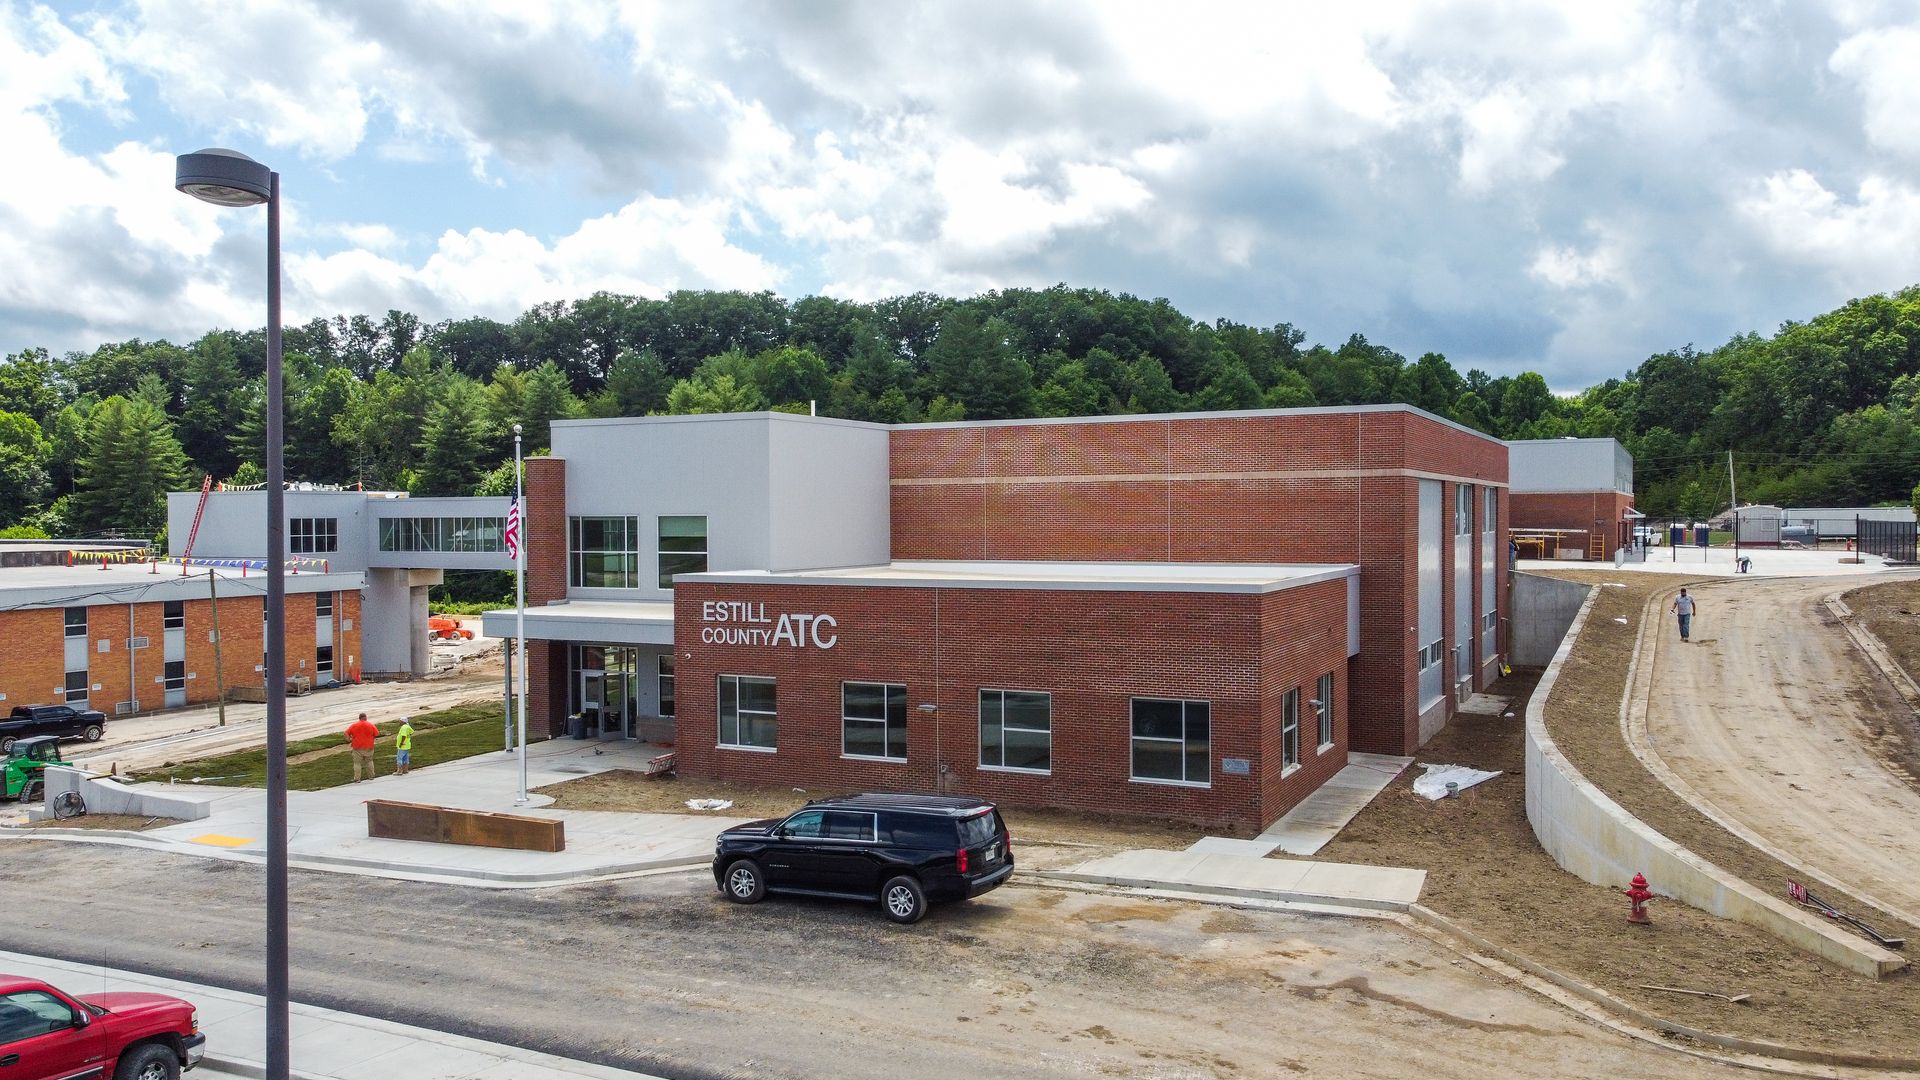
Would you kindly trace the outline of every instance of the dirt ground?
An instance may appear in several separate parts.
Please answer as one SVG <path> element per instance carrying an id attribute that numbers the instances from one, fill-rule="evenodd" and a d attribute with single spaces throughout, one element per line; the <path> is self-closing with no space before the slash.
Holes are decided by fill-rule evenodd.
<path id="1" fill-rule="evenodd" d="M 1539 927 L 1569 924 L 1555 916 L 1506 931 L 1527 955 L 1586 974 L 1601 986 L 1675 1019 L 1727 1033 L 1811 1047 L 1898 1056 L 1920 1056 L 1920 982 L 1910 972 L 1877 982 L 1834 968 L 1745 925 L 1714 919 L 1677 903 L 1655 906 L 1656 932 L 1638 940 L 1622 920 L 1625 901 L 1556 870 L 1528 832 L 1525 851 L 1568 889 L 1587 893 L 1600 922 L 1577 937 L 1541 935 Z M 1782 890 L 1793 871 L 1734 837 L 1679 798 L 1648 772 L 1619 736 L 1619 708 L 1642 608 L 1649 597 L 1682 582 L 1626 575 L 1626 588 L 1602 587 L 1575 654 L 1567 662 L 1545 714 L 1552 737 L 1586 777 L 1635 814 L 1702 857 L 1770 892 Z M 1745 1007 L 1635 990 L 1636 982 L 1755 994 Z M 1846 892 L 1832 881 L 1807 880 L 1831 902 L 1845 905 Z M 1560 575 L 1594 584 L 1618 579 L 1604 571 Z M 1883 919 L 1882 930 L 1920 940 L 1913 927 Z M 1446 911 L 1446 891 L 1430 884 L 1425 898 Z M 1524 828 L 1524 808 L 1513 810 Z"/>
<path id="2" fill-rule="evenodd" d="M 559 809 L 687 814 L 686 800 L 713 798 L 731 800 L 735 805 L 715 816 L 759 818 L 786 815 L 810 799 L 835 793 L 774 785 L 756 785 L 733 781 L 681 778 L 650 780 L 632 770 L 616 770 L 536 789 L 538 793 L 553 796 Z M 1019 864 L 1042 870 L 1087 860 L 1114 851 L 1137 848 L 1184 849 L 1207 833 L 1204 829 L 1178 821 L 1060 811 L 1003 807 L 1001 812 L 1014 839 Z"/>
<path id="3" fill-rule="evenodd" d="M 145 817 L 137 815 L 102 814 L 89 814 L 81 817 L 64 820 L 48 819 L 22 826 L 31 829 L 69 829 L 139 831 L 152 828 L 158 828 L 181 823 L 180 819 L 161 817 Z"/>
<path id="4" fill-rule="evenodd" d="M 1843 595 L 1843 600 L 1865 626 L 1884 643 L 1894 658 L 1910 676 L 1920 679 L 1920 579 L 1909 578 L 1853 590 Z"/>

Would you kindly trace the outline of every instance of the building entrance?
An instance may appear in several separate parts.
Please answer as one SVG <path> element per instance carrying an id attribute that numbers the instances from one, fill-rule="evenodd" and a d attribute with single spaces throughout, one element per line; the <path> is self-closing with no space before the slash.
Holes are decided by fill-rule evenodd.
<path id="1" fill-rule="evenodd" d="M 671 705 L 662 706 L 656 672 L 659 654 L 633 646 L 576 644 L 569 649 L 572 669 L 570 711 L 582 714 L 589 734 L 602 738 L 642 739 L 641 720 L 661 716 Z"/>

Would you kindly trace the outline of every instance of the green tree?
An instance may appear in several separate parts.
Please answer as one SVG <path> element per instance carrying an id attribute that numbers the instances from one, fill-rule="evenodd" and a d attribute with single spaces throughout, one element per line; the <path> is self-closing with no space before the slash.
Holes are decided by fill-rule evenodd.
<path id="1" fill-rule="evenodd" d="M 14 525 L 42 507 L 50 488 L 47 466 L 52 447 L 34 418 L 23 413 L 0 411 L 0 526 Z"/>
<path id="2" fill-rule="evenodd" d="M 1187 406 L 1186 397 L 1176 389 L 1166 368 L 1154 357 L 1144 355 L 1129 365 L 1126 379 L 1127 389 L 1126 410 L 1131 413 L 1157 414 L 1181 411 Z"/>
<path id="3" fill-rule="evenodd" d="M 808 403 L 826 398 L 831 388 L 829 371 L 825 362 L 811 348 L 787 346 L 763 354 L 757 361 L 758 383 L 767 400 L 781 404 L 792 403 L 802 406 L 802 412 Z"/>
<path id="4" fill-rule="evenodd" d="M 1103 388 L 1090 377 L 1085 366 L 1080 361 L 1068 361 L 1055 370 L 1046 383 L 1035 393 L 1035 411 L 1037 415 L 1051 417 L 1078 417 L 1099 415 Z"/>
<path id="5" fill-rule="evenodd" d="M 1263 404 L 1269 408 L 1292 408 L 1311 407 L 1317 405 L 1311 385 L 1301 373 L 1291 369 L 1281 369 L 1263 396 Z"/>
<path id="6" fill-rule="evenodd" d="M 245 385 L 230 338 L 209 334 L 196 343 L 188 352 L 184 370 L 184 402 L 179 425 L 183 448 L 192 462 L 204 472 L 218 476 L 230 474 L 241 458 L 234 451 L 229 437 L 236 400 Z"/>
<path id="7" fill-rule="evenodd" d="M 54 416 L 62 406 L 64 394 L 59 375 L 45 349 L 29 348 L 7 356 L 0 364 L 0 412 L 24 413 L 43 426 L 51 424 Z"/>
<path id="8" fill-rule="evenodd" d="M 656 354 L 650 350 L 627 350 L 619 354 L 609 373 L 606 390 L 612 410 L 608 416 L 646 416 L 664 408 L 673 380 Z"/>
<path id="9" fill-rule="evenodd" d="M 1497 429 L 1492 413 L 1484 399 L 1474 390 L 1469 389 L 1463 392 L 1456 400 L 1448 413 L 1454 420 L 1487 434 L 1494 434 Z"/>
<path id="10" fill-rule="evenodd" d="M 434 496 L 463 496 L 471 493 L 486 471 L 486 457 L 489 429 L 483 392 L 470 380 L 456 375 L 446 383 L 439 398 L 431 405 L 418 445 L 421 452 L 417 483 L 420 494 Z"/>
<path id="11" fill-rule="evenodd" d="M 1200 384 L 1192 395 L 1192 408 L 1205 411 L 1241 410 L 1260 408 L 1266 403 L 1261 389 L 1239 358 L 1228 352 L 1222 351 L 1214 356 L 1203 369 Z"/>
<path id="12" fill-rule="evenodd" d="M 1518 376 L 1507 386 L 1500 410 L 1501 423 L 1507 438 L 1530 437 L 1520 434 L 1526 427 L 1547 416 L 1552 407 L 1554 398 L 1543 377 L 1535 372 L 1527 371 Z"/>
<path id="13" fill-rule="evenodd" d="M 739 385 L 731 375 L 721 374 L 707 379 L 689 379 L 678 382 L 668 394 L 666 413 L 673 415 L 730 413 L 760 411 L 766 409 L 767 403 L 756 387 Z"/>
<path id="14" fill-rule="evenodd" d="M 165 522 L 164 493 L 184 485 L 190 467 L 165 415 L 144 399 L 114 396 L 100 403 L 89 415 L 85 451 L 79 470 L 80 492 L 76 507 L 81 527 L 89 531 L 115 530 L 151 536 Z"/>
<path id="15" fill-rule="evenodd" d="M 577 418 L 582 414 L 581 403 L 574 393 L 567 375 L 553 361 L 548 361 L 527 374 L 522 418 L 524 445 L 531 449 L 546 449 L 550 444 L 550 426 L 553 421 Z"/>

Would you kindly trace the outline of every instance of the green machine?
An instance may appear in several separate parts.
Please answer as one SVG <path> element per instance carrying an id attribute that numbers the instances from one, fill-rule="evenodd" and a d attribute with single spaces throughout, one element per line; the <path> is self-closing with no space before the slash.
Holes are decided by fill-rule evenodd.
<path id="1" fill-rule="evenodd" d="M 42 796 L 44 788 L 43 771 L 48 764 L 59 764 L 63 762 L 59 749 L 59 738 L 51 736 L 39 736 L 20 739 L 14 742 L 0 768 L 0 796 L 7 800 L 38 801 Z"/>

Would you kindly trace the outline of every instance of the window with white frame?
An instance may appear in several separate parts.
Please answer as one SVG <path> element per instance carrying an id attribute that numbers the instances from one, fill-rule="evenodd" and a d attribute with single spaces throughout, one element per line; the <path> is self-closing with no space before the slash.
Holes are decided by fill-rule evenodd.
<path id="1" fill-rule="evenodd" d="M 296 554 L 331 553 L 338 551 L 337 518 L 291 518 L 289 522 L 289 552 Z"/>
<path id="2" fill-rule="evenodd" d="M 725 747 L 771 750 L 777 747 L 776 684 L 774 678 L 728 675 L 720 675 L 718 679 L 719 745 Z"/>
<path id="3" fill-rule="evenodd" d="M 1469 535 L 1472 531 L 1472 523 L 1474 499 L 1472 485 L 1457 484 L 1454 504 L 1455 516 L 1455 536 Z"/>
<path id="4" fill-rule="evenodd" d="M 332 645 L 318 645 L 316 649 L 316 659 L 315 664 L 316 678 L 328 678 L 332 675 L 334 650 Z"/>
<path id="5" fill-rule="evenodd" d="M 185 661 L 166 661 L 164 665 L 163 677 L 164 681 L 163 688 L 167 691 L 177 691 L 184 690 L 186 681 Z"/>
<path id="6" fill-rule="evenodd" d="M 89 679 L 87 670 L 65 671 L 63 700 L 68 703 L 85 702 L 89 697 Z"/>
<path id="7" fill-rule="evenodd" d="M 64 613 L 65 638 L 79 637 L 83 638 L 87 636 L 87 609 L 83 607 L 66 607 Z"/>
<path id="8" fill-rule="evenodd" d="M 332 617 L 334 608 L 334 593 L 330 591 L 323 591 L 315 594 L 315 618 Z"/>
<path id="9" fill-rule="evenodd" d="M 661 589 L 672 589 L 674 575 L 685 573 L 701 573 L 707 570 L 708 558 L 707 518 L 703 516 L 684 516 L 663 516 L 659 518 L 658 551 L 658 584 Z"/>
<path id="10" fill-rule="evenodd" d="M 1210 702 L 1198 700 L 1135 698 L 1131 702 L 1131 777 L 1136 780 L 1194 784 L 1210 784 Z"/>
<path id="11" fill-rule="evenodd" d="M 1418 670 L 1424 670 L 1441 662 L 1445 652 L 1445 641 L 1441 639 L 1432 642 L 1420 650 Z"/>
<path id="12" fill-rule="evenodd" d="M 670 654 L 659 654 L 657 658 L 658 715 L 662 717 L 670 717 L 675 715 L 675 688 L 674 657 Z"/>
<path id="13" fill-rule="evenodd" d="M 982 688 L 979 699 L 980 721 L 980 763 L 982 767 L 1043 772 L 1051 772 L 1051 693 Z"/>
<path id="14" fill-rule="evenodd" d="M 1299 732 L 1300 710 L 1300 693 L 1298 687 L 1288 691 L 1283 698 L 1282 707 L 1282 722 L 1281 726 L 1283 771 L 1300 765 L 1300 741 Z"/>
<path id="15" fill-rule="evenodd" d="M 638 518 L 633 516 L 583 516 L 570 518 L 570 586 L 578 588 L 638 588 Z"/>
<path id="16" fill-rule="evenodd" d="M 1318 741 L 1321 748 L 1331 747 L 1334 742 L 1334 702 L 1335 678 L 1333 673 L 1325 673 L 1318 679 L 1315 703 L 1318 715 Z"/>
<path id="17" fill-rule="evenodd" d="M 1494 532 L 1497 520 L 1497 489 L 1492 487 L 1483 487 L 1482 532 Z"/>
<path id="18" fill-rule="evenodd" d="M 163 629 L 183 629 L 185 624 L 184 615 L 184 601 L 163 601 Z"/>
<path id="19" fill-rule="evenodd" d="M 843 686 L 843 752 L 845 756 L 905 761 L 907 757 L 907 687 L 903 684 L 845 682 Z"/>

